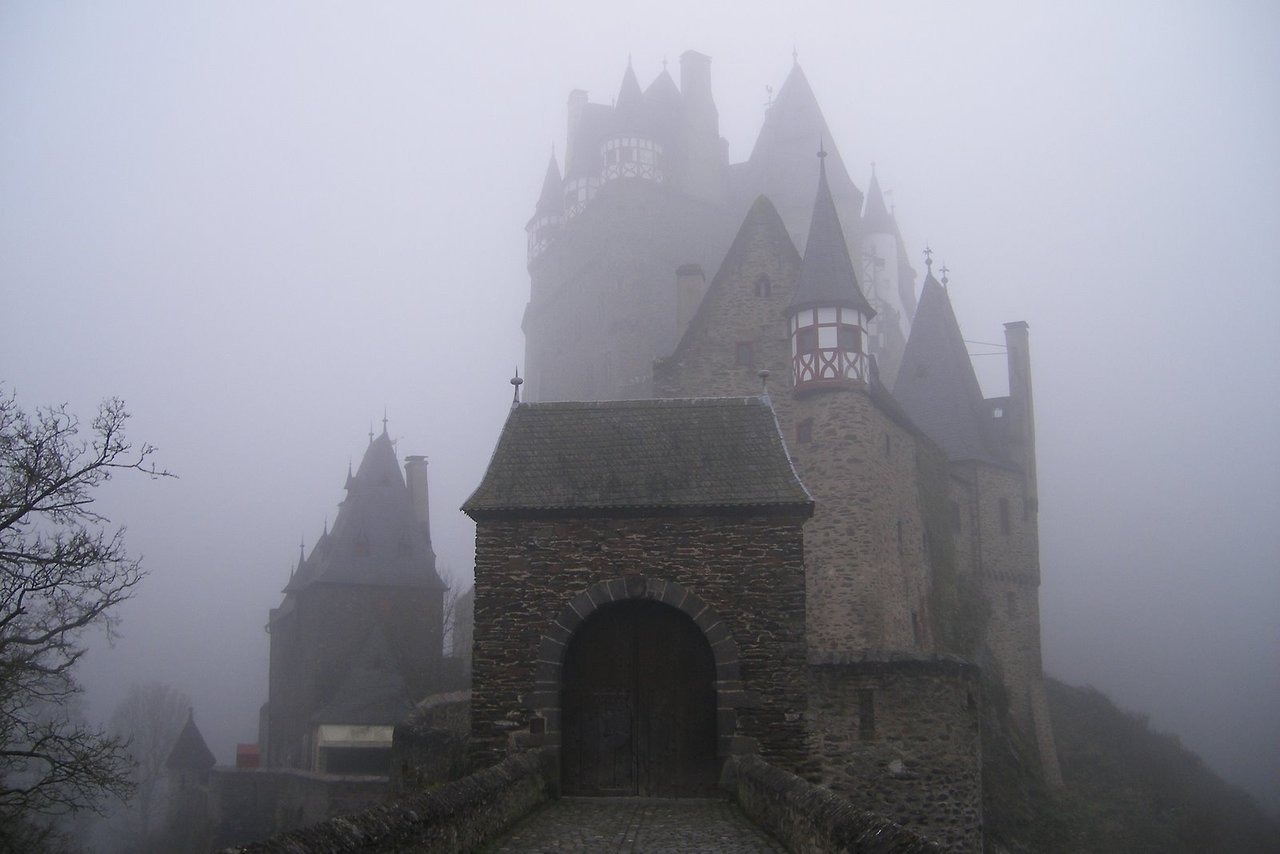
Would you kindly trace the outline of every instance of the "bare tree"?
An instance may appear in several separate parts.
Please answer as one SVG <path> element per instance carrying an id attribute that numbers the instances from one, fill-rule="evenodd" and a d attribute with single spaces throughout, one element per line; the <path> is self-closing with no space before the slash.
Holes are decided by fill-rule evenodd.
<path id="1" fill-rule="evenodd" d="M 163 828 L 165 799 L 165 763 L 192 706 L 188 696 L 165 683 L 153 682 L 145 685 L 134 685 L 113 712 L 110 722 L 112 735 L 125 741 L 133 763 L 132 780 L 136 789 L 133 799 L 113 822 L 116 833 L 122 838 L 127 850 L 139 852 L 156 849 L 156 835 Z"/>
<path id="2" fill-rule="evenodd" d="M 126 798 L 132 790 L 130 759 L 122 741 L 68 713 L 69 702 L 80 691 L 72 671 L 85 650 L 81 641 L 87 628 L 101 629 L 112 639 L 117 619 L 113 609 L 132 596 L 144 575 L 138 560 L 126 554 L 122 529 L 109 530 L 110 523 L 93 508 L 96 491 L 116 474 L 127 470 L 161 478 L 169 473 L 154 468 L 152 445 L 130 445 L 123 430 L 129 417 L 120 399 L 104 400 L 83 437 L 81 423 L 64 405 L 24 412 L 12 394 L 0 393 L 0 848 L 35 845 L 52 818 L 79 810 L 101 810 L 106 798 Z"/>

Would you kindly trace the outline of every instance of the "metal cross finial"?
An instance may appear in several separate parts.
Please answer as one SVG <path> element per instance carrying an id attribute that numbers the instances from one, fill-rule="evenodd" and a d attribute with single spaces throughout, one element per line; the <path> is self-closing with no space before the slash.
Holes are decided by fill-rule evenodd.
<path id="1" fill-rule="evenodd" d="M 299 565 L 303 562 L 305 555 L 305 551 L 304 538 L 300 536 L 299 550 L 300 548 L 299 557 Z"/>
<path id="2" fill-rule="evenodd" d="M 384 416 L 382 420 L 383 428 L 384 428 L 383 432 L 386 433 L 387 429 L 388 421 L 386 408 L 384 406 Z"/>
<path id="3" fill-rule="evenodd" d="M 369 430 L 369 440 L 371 444 L 374 439 L 373 423 L 371 422 Z"/>
<path id="4" fill-rule="evenodd" d="M 819 150 L 817 156 L 821 159 L 825 159 L 828 155 L 825 149 L 824 141 L 820 135 L 819 146 Z"/>
<path id="5" fill-rule="evenodd" d="M 520 387 L 524 381 L 519 375 L 518 366 L 517 366 L 513 377 L 510 381 L 513 387 L 513 406 L 520 404 Z"/>
<path id="6" fill-rule="evenodd" d="M 945 264 L 940 268 L 941 276 L 940 282 L 944 287 L 949 283 L 948 274 L 948 268 Z"/>
<path id="7" fill-rule="evenodd" d="M 926 247 L 923 253 L 925 257 L 927 269 L 931 272 L 932 268 L 932 256 L 933 252 L 930 247 L 926 243 Z"/>

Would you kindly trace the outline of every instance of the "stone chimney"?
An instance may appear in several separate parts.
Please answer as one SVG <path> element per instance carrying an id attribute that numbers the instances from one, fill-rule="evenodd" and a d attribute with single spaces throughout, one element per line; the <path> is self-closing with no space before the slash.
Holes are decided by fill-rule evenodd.
<path id="1" fill-rule="evenodd" d="M 1023 467 L 1027 497 L 1034 505 L 1038 500 L 1036 476 L 1034 416 L 1029 348 L 1029 326 L 1024 320 L 1004 324 L 1007 353 L 1009 393 L 1008 432 L 1014 457 Z"/>
<path id="2" fill-rule="evenodd" d="M 406 456 L 405 463 L 406 483 L 409 490 L 414 509 L 415 517 L 430 540 L 430 525 L 428 487 L 428 462 L 425 456 Z"/>
<path id="3" fill-rule="evenodd" d="M 686 264 L 679 267 L 676 272 L 677 326 L 677 340 L 682 336 L 701 303 L 706 289 L 706 279 L 702 266 L 695 264 Z"/>

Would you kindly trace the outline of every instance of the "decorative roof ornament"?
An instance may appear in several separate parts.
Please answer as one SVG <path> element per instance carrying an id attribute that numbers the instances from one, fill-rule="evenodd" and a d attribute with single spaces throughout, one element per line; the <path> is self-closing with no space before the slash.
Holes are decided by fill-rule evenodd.
<path id="1" fill-rule="evenodd" d="M 923 253 L 925 257 L 926 265 L 928 271 L 931 275 L 932 269 L 932 257 L 933 251 L 926 242 L 926 246 Z"/>
<path id="2" fill-rule="evenodd" d="M 768 380 L 772 373 L 766 369 L 762 369 L 756 373 L 761 383 L 761 394 L 766 397 L 768 393 L 767 384 Z"/>
<path id="3" fill-rule="evenodd" d="M 513 387 L 513 398 L 512 407 L 520 405 L 520 387 L 525 381 L 520 377 L 517 364 L 514 375 L 511 379 L 510 382 Z"/>
<path id="4" fill-rule="evenodd" d="M 383 429 L 383 433 L 386 434 L 387 432 L 388 420 L 386 407 L 384 405 L 384 415 L 382 421 Z"/>
<path id="5" fill-rule="evenodd" d="M 948 268 L 944 263 L 940 269 L 941 275 L 940 281 L 944 288 L 948 285 L 949 280 L 948 277 Z"/>

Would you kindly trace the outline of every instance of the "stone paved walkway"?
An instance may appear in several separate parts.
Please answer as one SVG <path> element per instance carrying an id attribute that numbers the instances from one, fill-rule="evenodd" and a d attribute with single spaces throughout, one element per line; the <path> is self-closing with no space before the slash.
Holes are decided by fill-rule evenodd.
<path id="1" fill-rule="evenodd" d="M 502 852 L 643 852 L 786 852 L 785 848 L 751 823 L 733 803 L 722 800 L 677 800 L 638 798 L 563 798 L 553 804 L 533 814 L 485 850 L 493 854 Z"/>

